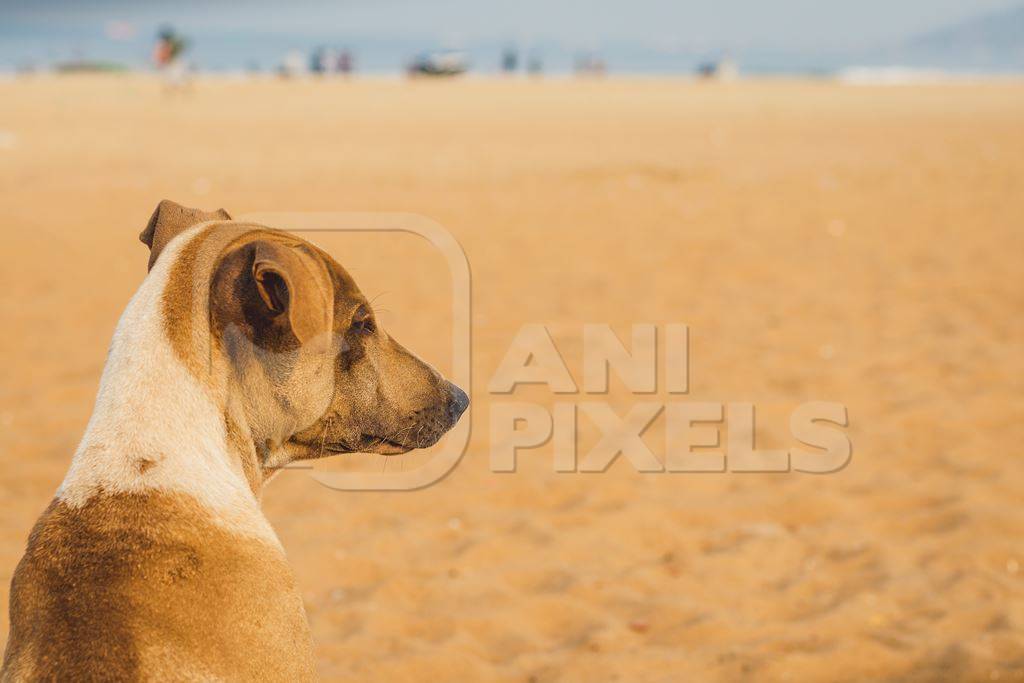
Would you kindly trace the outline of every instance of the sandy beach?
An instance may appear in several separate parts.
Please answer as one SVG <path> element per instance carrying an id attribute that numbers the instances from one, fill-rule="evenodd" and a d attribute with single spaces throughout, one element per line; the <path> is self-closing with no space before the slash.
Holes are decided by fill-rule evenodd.
<path id="1" fill-rule="evenodd" d="M 264 211 L 405 212 L 431 218 L 458 238 L 471 264 L 473 292 L 472 435 L 466 455 L 450 477 L 422 491 L 334 492 L 302 470 L 286 471 L 267 488 L 262 505 L 286 549 L 302 590 L 324 680 L 580 682 L 695 681 L 1024 680 L 1024 302 L 1024 85 L 1019 81 L 880 87 L 792 81 L 717 83 L 643 79 L 402 81 L 198 79 L 189 92 L 167 95 L 154 77 L 127 76 L 23 77 L 0 82 L 0 205 L 3 209 L 0 334 L 0 497 L 0 642 L 7 639 L 7 586 L 33 523 L 55 493 L 89 417 L 108 345 L 119 314 L 146 273 L 147 251 L 136 238 L 159 199 L 241 213 Z M 634 322 L 687 323 L 691 331 L 690 401 L 754 402 L 759 446 L 789 448 L 788 415 L 801 402 L 826 399 L 847 405 L 854 455 L 848 467 L 834 474 L 639 474 L 621 459 L 603 474 L 556 474 L 549 445 L 521 453 L 517 473 L 490 472 L 488 422 L 495 401 L 520 400 L 551 406 L 558 398 L 542 386 L 489 397 L 487 383 L 523 323 L 545 323 L 577 380 L 584 323 L 608 323 L 624 337 Z M 321 242 L 352 273 L 396 338 L 444 371 L 450 370 L 451 283 L 442 258 L 417 237 L 331 234 Z M 405 456 L 353 455 L 317 464 L 317 470 L 414 468 L 430 458 L 424 453 Z M 622 413 L 639 400 L 614 379 L 607 400 Z M 581 453 L 598 439 L 592 428 L 581 435 Z M 660 453 L 661 427 L 646 437 Z"/>

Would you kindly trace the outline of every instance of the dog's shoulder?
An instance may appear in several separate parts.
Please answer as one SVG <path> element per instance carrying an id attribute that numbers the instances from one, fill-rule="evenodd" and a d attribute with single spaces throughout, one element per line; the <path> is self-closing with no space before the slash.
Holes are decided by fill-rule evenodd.
<path id="1" fill-rule="evenodd" d="M 11 631 L 4 663 L 5 676 L 66 680 L 220 677 L 295 679 L 310 677 L 312 656 L 308 627 L 292 574 L 279 548 L 258 539 L 239 536 L 214 523 L 201 505 L 184 495 L 152 491 L 144 493 L 98 493 L 80 508 L 56 499 L 37 522 L 11 585 Z M 185 661 L 191 670 L 179 670 Z"/>

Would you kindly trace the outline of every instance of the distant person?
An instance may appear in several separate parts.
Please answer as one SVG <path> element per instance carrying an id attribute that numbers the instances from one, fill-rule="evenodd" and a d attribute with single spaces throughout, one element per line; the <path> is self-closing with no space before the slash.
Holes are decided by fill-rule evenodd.
<path id="1" fill-rule="evenodd" d="M 187 40 L 170 27 L 164 27 L 158 32 L 157 41 L 153 53 L 153 60 L 156 67 L 163 77 L 166 89 L 170 91 L 178 90 L 185 86 L 188 72 L 183 56 L 187 48 Z"/>
<path id="2" fill-rule="evenodd" d="M 543 72 L 543 63 L 539 55 L 534 54 L 528 58 L 526 66 L 527 73 L 532 76 L 539 77 Z"/>
<path id="3" fill-rule="evenodd" d="M 321 57 L 321 67 L 322 73 L 328 74 L 332 74 L 336 72 L 337 62 L 338 61 L 337 52 L 334 48 L 325 48 Z"/>
<path id="4" fill-rule="evenodd" d="M 278 68 L 278 73 L 280 77 L 287 79 L 302 75 L 304 67 L 304 59 L 302 53 L 297 50 L 291 50 L 285 56 Z"/>
<path id="5" fill-rule="evenodd" d="M 153 53 L 153 61 L 158 71 L 162 74 L 167 91 L 176 91 L 184 88 L 187 84 L 188 69 L 184 61 L 183 56 L 188 46 L 188 41 L 169 26 L 164 26 L 159 31 Z"/>
<path id="6" fill-rule="evenodd" d="M 354 66 L 354 59 L 351 51 L 347 48 L 343 48 L 338 54 L 336 66 L 338 73 L 344 76 L 348 76 L 353 72 Z"/>
<path id="7" fill-rule="evenodd" d="M 312 52 L 309 59 L 309 71 L 314 74 L 321 75 L 326 71 L 326 50 L 322 47 L 317 47 Z"/>
<path id="8" fill-rule="evenodd" d="M 603 59 L 589 53 L 585 53 L 577 56 L 575 63 L 575 71 L 577 76 L 596 77 L 603 77 L 607 71 L 607 66 Z"/>
<path id="9" fill-rule="evenodd" d="M 507 74 L 513 73 L 517 70 L 519 58 L 518 53 L 515 48 L 508 47 L 504 51 L 502 57 L 502 71 Z"/>
<path id="10" fill-rule="evenodd" d="M 699 64 L 697 68 L 697 73 L 699 77 L 705 80 L 728 81 L 734 80 L 739 76 L 738 68 L 735 61 L 729 57 L 724 57 L 716 61 L 706 61 Z"/>
<path id="11" fill-rule="evenodd" d="M 154 48 L 153 59 L 158 68 L 166 68 L 179 58 L 184 51 L 186 45 L 186 41 L 176 33 L 174 29 L 166 25 L 160 29 L 157 35 L 157 42 Z"/>

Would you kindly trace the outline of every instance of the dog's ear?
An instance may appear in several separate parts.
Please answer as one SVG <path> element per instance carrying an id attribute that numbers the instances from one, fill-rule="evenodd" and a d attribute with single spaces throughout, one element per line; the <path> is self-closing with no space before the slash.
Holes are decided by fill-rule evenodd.
<path id="1" fill-rule="evenodd" d="M 139 235 L 139 239 L 150 248 L 150 257 L 147 269 L 151 270 L 163 248 L 176 236 L 185 230 L 200 223 L 213 220 L 231 220 L 230 216 L 225 210 L 221 209 L 211 212 L 181 206 L 169 200 L 164 200 L 159 203 L 151 217 L 147 226 Z"/>
<path id="2" fill-rule="evenodd" d="M 321 261 L 305 250 L 274 241 L 262 240 L 256 242 L 252 270 L 252 274 L 260 299 L 271 315 L 276 316 L 287 312 L 291 330 L 301 344 L 329 332 L 333 324 L 333 285 Z"/>

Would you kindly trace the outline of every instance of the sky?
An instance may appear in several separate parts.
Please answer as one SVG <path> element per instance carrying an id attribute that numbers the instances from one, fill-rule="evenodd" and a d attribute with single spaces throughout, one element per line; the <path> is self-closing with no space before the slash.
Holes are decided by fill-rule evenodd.
<path id="1" fill-rule="evenodd" d="M 143 60 L 157 26 L 168 21 L 193 38 L 197 54 L 211 61 L 238 61 L 246 49 L 264 61 L 287 45 L 305 48 L 327 39 L 346 41 L 366 49 L 399 50 L 418 42 L 426 47 L 457 47 L 496 43 L 554 46 L 564 50 L 601 50 L 617 45 L 627 52 L 647 50 L 663 54 L 722 50 L 803 53 L 869 50 L 981 14 L 1020 5 L 1021 0 L 674 0 L 520 0 L 513 2 L 478 0 L 343 0 L 332 2 L 313 0 L 218 2 L 183 0 L 172 3 L 59 0 L 0 0 L 0 62 L 67 58 L 72 53 L 93 58 Z"/>

